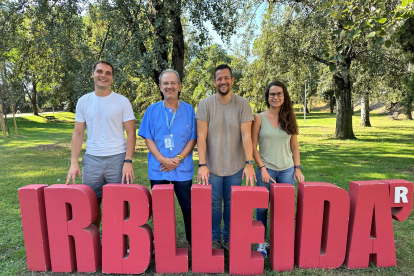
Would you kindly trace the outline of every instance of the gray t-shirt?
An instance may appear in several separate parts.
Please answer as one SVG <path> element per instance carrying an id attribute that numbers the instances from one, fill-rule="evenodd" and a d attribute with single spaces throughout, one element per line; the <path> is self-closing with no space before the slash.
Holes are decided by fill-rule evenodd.
<path id="1" fill-rule="evenodd" d="M 240 96 L 233 94 L 231 100 L 225 104 L 220 103 L 215 94 L 201 100 L 197 110 L 196 119 L 208 122 L 207 144 L 206 151 L 206 162 L 210 173 L 219 176 L 229 176 L 233 175 L 242 169 L 245 165 L 245 158 L 243 144 L 242 145 L 241 126 L 242 123 L 255 120 L 248 100 Z"/>

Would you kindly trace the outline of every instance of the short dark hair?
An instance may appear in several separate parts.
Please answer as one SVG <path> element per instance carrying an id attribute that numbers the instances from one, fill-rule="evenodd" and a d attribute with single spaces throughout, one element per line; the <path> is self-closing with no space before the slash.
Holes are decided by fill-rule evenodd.
<path id="1" fill-rule="evenodd" d="M 97 65 L 100 64 L 104 64 L 109 65 L 112 69 L 112 73 L 113 77 L 115 75 L 114 66 L 109 62 L 105 60 L 100 60 L 96 62 L 93 66 L 92 71 L 95 72 L 96 68 Z"/>
<path id="2" fill-rule="evenodd" d="M 216 72 L 219 70 L 228 69 L 230 71 L 231 75 L 231 77 L 233 77 L 232 70 L 227 64 L 220 64 L 222 65 L 218 65 L 215 69 L 214 74 L 214 81 L 216 78 Z"/>

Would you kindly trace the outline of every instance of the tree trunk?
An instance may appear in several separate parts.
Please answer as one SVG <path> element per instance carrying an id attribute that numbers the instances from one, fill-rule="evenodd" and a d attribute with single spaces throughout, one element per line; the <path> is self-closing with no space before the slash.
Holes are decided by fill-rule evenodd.
<path id="1" fill-rule="evenodd" d="M 356 138 L 353 132 L 352 119 L 352 114 L 351 93 L 352 95 L 351 86 L 349 72 L 349 68 L 343 70 L 346 72 L 337 71 L 333 74 L 333 78 L 335 95 L 337 102 L 336 128 L 335 131 L 334 138 L 343 139 L 356 139 Z"/>
<path id="2" fill-rule="evenodd" d="M 10 137 L 10 128 L 8 122 L 7 114 L 5 112 L 4 114 L 5 122 L 7 131 Z"/>
<path id="3" fill-rule="evenodd" d="M 334 110 L 336 100 L 334 96 L 333 96 L 331 97 L 330 98 L 329 103 L 330 109 L 330 113 L 332 114 Z"/>
<path id="4" fill-rule="evenodd" d="M 71 97 L 69 100 L 69 112 L 74 113 L 74 103 Z"/>
<path id="5" fill-rule="evenodd" d="M 369 113 L 369 93 L 365 93 L 361 99 L 361 121 L 360 126 L 365 127 L 371 127 Z"/>
<path id="6" fill-rule="evenodd" d="M 174 68 L 178 73 L 180 77 L 182 83 L 184 76 L 184 39 L 183 28 L 181 22 L 181 8 L 178 3 L 181 3 L 178 0 L 177 5 L 178 7 L 175 8 L 174 24 L 174 28 L 172 56 L 172 68 Z M 179 92 L 178 97 L 180 94 Z"/>
<path id="7" fill-rule="evenodd" d="M 39 116 L 37 106 L 37 84 L 34 80 L 32 83 L 33 86 L 32 91 L 33 94 L 31 98 L 32 105 L 33 115 L 35 115 Z"/>

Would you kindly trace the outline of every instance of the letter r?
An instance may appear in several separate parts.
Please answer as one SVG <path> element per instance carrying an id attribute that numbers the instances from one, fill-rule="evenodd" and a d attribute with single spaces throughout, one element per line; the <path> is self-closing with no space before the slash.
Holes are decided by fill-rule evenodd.
<path id="1" fill-rule="evenodd" d="M 394 203 L 401 203 L 400 199 L 404 203 L 408 203 L 408 197 L 407 199 L 408 189 L 405 187 L 395 187 Z"/>

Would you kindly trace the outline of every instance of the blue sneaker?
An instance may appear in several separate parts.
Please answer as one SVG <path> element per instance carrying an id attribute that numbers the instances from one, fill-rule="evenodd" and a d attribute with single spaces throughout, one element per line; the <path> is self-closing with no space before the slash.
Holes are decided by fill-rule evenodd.
<path id="1" fill-rule="evenodd" d="M 261 252 L 261 253 L 264 259 L 265 258 L 267 257 L 267 249 L 269 246 L 270 245 L 266 242 L 259 244 L 258 249 L 257 247 L 257 251 Z"/>

